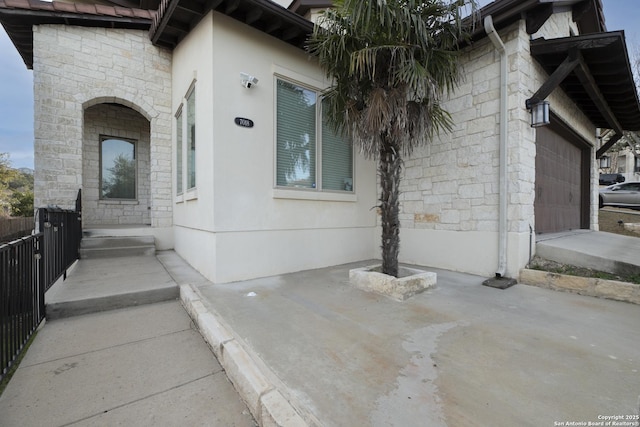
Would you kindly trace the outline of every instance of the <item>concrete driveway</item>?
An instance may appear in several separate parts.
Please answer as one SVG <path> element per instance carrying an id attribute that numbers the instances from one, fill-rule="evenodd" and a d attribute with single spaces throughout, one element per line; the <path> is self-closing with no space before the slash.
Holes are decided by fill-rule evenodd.
<path id="1" fill-rule="evenodd" d="M 640 306 L 552 291 L 520 284 L 504 291 L 480 286 L 485 278 L 434 269 L 439 274 L 437 287 L 402 303 L 352 288 L 347 282 L 349 269 L 369 264 L 365 262 L 229 284 L 198 283 L 197 288 L 209 310 L 217 314 L 251 354 L 265 363 L 269 378 L 309 424 L 332 426 L 555 426 L 611 420 L 611 416 L 628 417 L 629 426 L 637 425 L 638 403 L 640 392 Z"/>

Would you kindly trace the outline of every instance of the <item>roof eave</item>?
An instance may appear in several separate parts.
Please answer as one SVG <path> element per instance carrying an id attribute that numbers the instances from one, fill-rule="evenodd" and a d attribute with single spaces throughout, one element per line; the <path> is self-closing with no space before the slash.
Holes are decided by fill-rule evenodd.
<path id="1" fill-rule="evenodd" d="M 150 38 L 155 45 L 174 48 L 195 25 L 208 13 L 212 10 L 216 11 L 283 40 L 300 48 L 304 47 L 302 43 L 313 30 L 313 23 L 285 8 L 268 0 L 163 0 L 160 5 L 157 14 L 150 31 Z M 270 20 L 272 29 L 260 28 L 264 20 Z M 188 11 L 188 18 L 179 16 L 180 9 Z M 182 27 L 186 31 L 179 31 Z"/>
<path id="2" fill-rule="evenodd" d="M 33 69 L 33 26 L 44 24 L 60 24 L 91 27 L 116 28 L 123 28 L 147 30 L 151 24 L 152 19 L 132 16 L 113 16 L 82 14 L 62 11 L 9 8 L 0 8 L 0 23 L 5 29 L 10 39 L 19 53 L 28 69 Z"/>

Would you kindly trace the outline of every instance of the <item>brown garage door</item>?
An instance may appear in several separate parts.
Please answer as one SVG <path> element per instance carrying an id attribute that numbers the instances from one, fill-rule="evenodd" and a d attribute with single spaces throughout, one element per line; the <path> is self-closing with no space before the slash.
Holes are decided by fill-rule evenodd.
<path id="1" fill-rule="evenodd" d="M 588 228 L 588 170 L 589 152 L 587 147 L 570 140 L 555 129 L 548 126 L 536 128 L 536 178 L 535 189 L 536 193 L 534 205 L 535 213 L 535 225 L 537 233 L 549 233 L 584 228 Z"/>

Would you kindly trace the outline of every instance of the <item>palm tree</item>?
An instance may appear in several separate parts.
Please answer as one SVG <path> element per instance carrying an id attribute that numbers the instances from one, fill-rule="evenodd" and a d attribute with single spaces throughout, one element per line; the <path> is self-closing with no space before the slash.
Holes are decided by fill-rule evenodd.
<path id="1" fill-rule="evenodd" d="M 426 143 L 442 130 L 450 130 L 452 123 L 450 116 L 441 106 L 440 102 L 446 92 L 454 89 L 459 81 L 458 53 L 460 44 L 466 37 L 466 30 L 462 19 L 464 14 L 475 10 L 475 0 L 337 0 L 317 25 L 308 43 L 308 51 L 318 59 L 319 63 L 334 84 L 323 93 L 327 119 L 337 130 L 347 135 L 366 157 L 376 160 L 381 187 L 379 210 L 381 214 L 382 236 L 382 272 L 397 277 L 399 245 L 399 187 L 404 157 L 410 155 L 415 147 Z"/>

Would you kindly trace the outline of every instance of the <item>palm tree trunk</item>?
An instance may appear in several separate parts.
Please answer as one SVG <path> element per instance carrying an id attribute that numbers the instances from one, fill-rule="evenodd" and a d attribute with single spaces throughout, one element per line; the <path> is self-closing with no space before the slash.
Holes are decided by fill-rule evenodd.
<path id="1" fill-rule="evenodd" d="M 399 192 L 400 176 L 402 168 L 402 161 L 398 143 L 386 135 L 382 139 L 378 164 L 378 170 L 380 178 L 381 191 L 380 202 L 382 233 L 382 272 L 398 278 L 399 229 Z"/>

